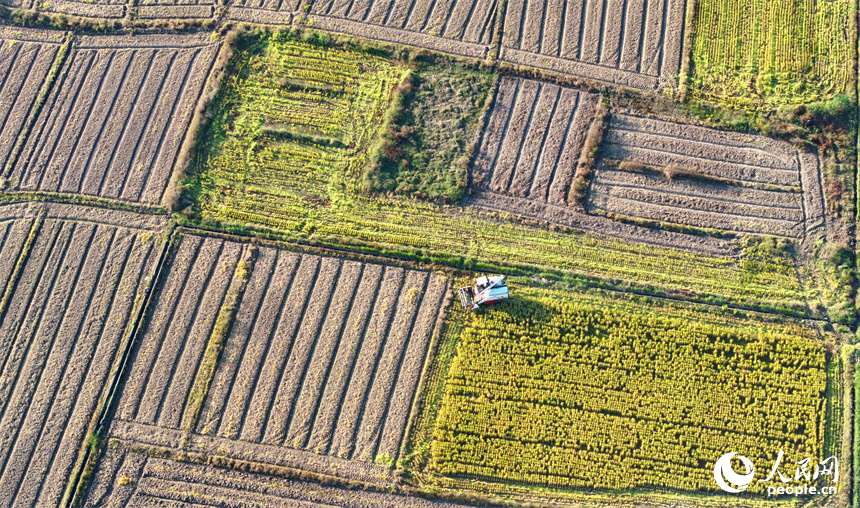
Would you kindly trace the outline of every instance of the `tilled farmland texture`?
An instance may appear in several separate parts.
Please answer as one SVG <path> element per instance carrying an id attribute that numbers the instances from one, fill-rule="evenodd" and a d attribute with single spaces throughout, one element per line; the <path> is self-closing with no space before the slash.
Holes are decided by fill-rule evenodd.
<path id="1" fill-rule="evenodd" d="M 45 86 L 51 69 L 65 49 L 65 33 L 55 31 L 23 30 L 0 26 L 0 86 L 0 153 L 0 169 L 5 177 L 10 160 L 15 154 L 19 137 L 24 133 L 40 92 Z"/>
<path id="2" fill-rule="evenodd" d="M 517 78 L 505 78 L 501 82 L 494 101 L 491 114 L 474 164 L 473 181 L 477 186 L 496 192 L 559 205 L 567 205 L 571 185 L 589 125 L 593 121 L 599 96 L 536 81 Z"/>
<path id="3" fill-rule="evenodd" d="M 500 59 L 523 65 L 530 65 L 642 89 L 653 89 L 674 82 L 680 70 L 686 4 L 685 0 L 590 0 L 582 1 L 510 0 L 506 11 Z"/>
<path id="4" fill-rule="evenodd" d="M 74 39 L 55 83 L 18 154 L 7 171 L 7 176 L 18 189 L 82 194 L 127 201 L 157 204 L 161 201 L 198 98 L 219 46 L 206 35 L 139 35 L 135 36 L 82 36 Z"/>
<path id="5" fill-rule="evenodd" d="M 52 210 L 11 205 L 0 208 L 0 285 L 4 290 L 0 306 L 0 491 L 4 496 L 4 506 L 58 506 L 71 478 L 122 343 L 127 340 L 128 325 L 147 279 L 151 277 L 160 243 L 151 231 L 117 225 L 126 219 L 121 212 L 105 223 L 97 217 L 84 218 L 81 211 L 59 206 Z M 55 216 L 70 217 L 66 221 Z"/>
<path id="6" fill-rule="evenodd" d="M 212 438 L 196 440 L 202 448 L 217 442 L 229 454 L 243 456 L 255 449 L 264 462 L 268 456 L 304 457 L 277 449 L 288 448 L 366 462 L 397 459 L 428 346 L 448 285 L 447 278 L 433 273 L 292 252 L 271 248 L 255 248 L 227 240 L 186 235 L 178 246 L 147 325 L 132 358 L 131 369 L 118 406 L 114 435 L 170 445 L 171 435 L 152 428 L 181 429 Z M 236 298 L 236 319 L 226 337 L 218 338 L 219 321 L 225 318 L 225 302 Z M 340 462 L 328 461 L 333 468 Z"/>
<path id="7" fill-rule="evenodd" d="M 180 462 L 156 457 L 157 451 L 143 449 L 136 450 L 123 441 L 113 441 L 104 459 L 84 506 L 89 507 L 142 507 L 147 506 L 196 507 L 205 506 L 274 508 L 288 506 L 317 507 L 368 508 L 391 506 L 410 508 L 452 508 L 465 506 L 382 492 L 359 490 L 350 490 L 293 479 L 279 479 L 269 475 L 227 470 L 206 465 Z"/>
<path id="8" fill-rule="evenodd" d="M 824 206 L 818 157 L 812 154 L 800 152 L 789 144 L 760 136 L 722 133 L 714 130 L 620 114 L 612 116 L 603 139 L 602 152 L 603 162 L 597 170 L 590 192 L 590 207 L 629 216 L 739 232 L 766 234 L 799 238 L 823 224 Z"/>

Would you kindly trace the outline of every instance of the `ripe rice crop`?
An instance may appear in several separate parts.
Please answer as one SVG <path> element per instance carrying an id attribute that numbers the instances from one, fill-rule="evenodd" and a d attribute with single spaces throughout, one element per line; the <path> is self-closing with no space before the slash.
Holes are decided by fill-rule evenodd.
<path id="1" fill-rule="evenodd" d="M 848 0 L 697 0 L 696 5 L 695 32 L 692 53 L 691 95 L 702 100 L 741 109 L 774 109 L 783 104 L 798 104 L 826 99 L 838 93 L 849 93 L 855 80 L 853 74 L 856 60 L 855 25 L 856 3 Z"/>
<path id="2" fill-rule="evenodd" d="M 805 457 L 822 458 L 824 439 L 825 351 L 813 332 L 798 324 L 779 324 L 659 304 L 518 287 L 514 299 L 504 305 L 477 313 L 460 336 L 432 439 L 430 469 L 444 475 L 547 486 L 622 489 L 663 487 L 685 491 L 715 490 L 712 474 L 714 461 L 729 450 L 751 458 L 757 471 L 769 471 L 780 448 L 786 452 L 782 471 L 791 476 L 795 462 Z M 762 492 L 767 484 L 753 483 L 750 492 Z"/>

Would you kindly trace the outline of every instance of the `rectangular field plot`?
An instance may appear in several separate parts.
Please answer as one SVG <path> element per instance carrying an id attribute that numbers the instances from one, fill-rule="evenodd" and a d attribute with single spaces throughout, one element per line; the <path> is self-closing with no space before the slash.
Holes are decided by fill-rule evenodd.
<path id="1" fill-rule="evenodd" d="M 500 59 L 517 64 L 540 67 L 555 71 L 642 89 L 652 89 L 673 84 L 679 74 L 685 18 L 685 0 L 510 0 L 506 11 Z"/>
<path id="2" fill-rule="evenodd" d="M 286 448 L 366 462 L 397 460 L 418 381 L 447 289 L 447 278 L 433 273 L 292 252 L 188 235 L 181 240 L 134 355 L 112 431 L 114 436 L 151 443 L 154 438 L 170 442 L 174 434 L 159 429 L 181 429 L 210 438 L 196 440 L 203 447 L 216 444 L 234 454 L 253 452 L 260 461 L 293 456 Z"/>
<path id="3" fill-rule="evenodd" d="M 473 167 L 473 181 L 476 186 L 495 192 L 561 205 L 567 204 L 569 191 L 584 142 L 586 133 L 593 119 L 599 96 L 526 79 L 505 77 L 500 83 Z"/>
<path id="4" fill-rule="evenodd" d="M 11 180 L 19 189 L 83 194 L 121 200 L 154 204 L 160 203 L 199 95 L 207 78 L 218 47 L 208 35 L 83 36 L 76 39 L 66 59 L 60 74 L 11 172 Z"/>
<path id="5" fill-rule="evenodd" d="M 731 133 L 620 114 L 612 116 L 603 140 L 600 163 L 592 182 L 589 194 L 589 209 L 652 220 L 747 233 L 755 233 L 800 238 L 823 223 L 823 206 L 817 157 L 801 153 L 788 144 L 759 136 Z"/>
<path id="6" fill-rule="evenodd" d="M 4 291 L 0 306 L 0 486 L 5 506 L 58 506 L 73 475 L 121 346 L 127 339 L 129 323 L 161 250 L 155 232 L 82 220 L 76 221 L 49 218 L 56 210 L 42 210 L 36 217 L 14 206 L 0 208 L 0 286 Z M 114 222 L 123 222 L 121 212 Z"/>
<path id="7" fill-rule="evenodd" d="M 729 449 L 751 459 L 759 479 L 764 479 L 780 449 L 784 450 L 783 471 L 808 456 L 813 464 L 825 458 L 826 439 L 841 439 L 835 435 L 825 436 L 825 386 L 829 386 L 825 348 L 814 331 L 799 322 L 785 322 L 752 315 L 742 317 L 712 309 L 693 309 L 681 305 L 523 287 L 504 305 L 476 314 L 459 338 L 434 430 L 429 468 L 451 477 L 453 486 L 465 478 L 563 488 L 610 489 L 643 489 L 720 492 L 713 479 L 713 463 Z M 762 495 L 769 483 L 752 482 L 748 491 Z"/>
<path id="8" fill-rule="evenodd" d="M 311 14 L 315 26 L 369 38 L 429 48 L 434 50 L 479 58 L 484 56 L 493 39 L 498 8 L 498 0 L 317 0 L 312 5 Z"/>
<path id="9" fill-rule="evenodd" d="M 5 176 L 20 136 L 24 133 L 25 127 L 40 91 L 44 86 L 49 73 L 57 58 L 65 38 L 63 32 L 26 29 L 22 28 L 0 27 L 0 175 Z"/>
<path id="10" fill-rule="evenodd" d="M 856 54 L 856 3 L 849 0 L 700 0 L 695 3 L 695 33 L 692 46 L 690 92 L 693 97 L 722 106 L 743 110 L 773 110 L 783 105 L 805 104 L 827 99 L 838 93 L 851 94 L 856 80 L 855 66 Z"/>
<path id="11" fill-rule="evenodd" d="M 198 508 L 203 506 L 272 508 L 291 507 L 321 508 L 325 507 L 358 508 L 398 507 L 407 508 L 453 508 L 463 506 L 388 493 L 363 490 L 349 490 L 298 480 L 274 477 L 269 475 L 242 472 L 198 464 L 181 462 L 149 456 L 145 451 L 131 451 L 126 443 L 114 440 L 109 443 L 107 452 L 100 462 L 84 502 L 84 507 L 153 507 L 160 506 Z"/>

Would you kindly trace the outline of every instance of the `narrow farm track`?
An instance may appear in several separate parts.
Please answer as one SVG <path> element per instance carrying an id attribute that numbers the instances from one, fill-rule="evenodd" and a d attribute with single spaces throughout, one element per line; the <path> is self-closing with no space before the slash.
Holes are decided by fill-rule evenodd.
<path id="1" fill-rule="evenodd" d="M 642 89 L 654 89 L 665 86 L 672 86 L 680 69 L 686 5 L 685 0 L 590 0 L 582 1 L 510 0 L 506 10 L 500 59 L 517 64 L 534 66 Z"/>
<path id="2" fill-rule="evenodd" d="M 621 114 L 612 116 L 603 139 L 601 155 L 603 159 L 594 176 L 589 195 L 589 209 L 654 220 L 747 233 L 753 233 L 802 238 L 820 225 L 823 212 L 818 164 L 814 155 L 801 154 L 789 144 L 754 135 L 728 133 Z M 618 169 L 618 161 L 635 164 L 635 170 Z M 670 179 L 660 173 L 669 171 L 680 175 Z"/>
<path id="3" fill-rule="evenodd" d="M 205 447 L 215 440 L 238 454 L 255 442 L 263 455 L 256 460 L 265 462 L 274 450 L 294 449 L 296 458 L 307 452 L 334 456 L 329 462 L 339 465 L 343 458 L 371 463 L 378 457 L 397 458 L 428 347 L 448 285 L 447 278 L 438 274 L 259 247 L 251 270 L 238 262 L 249 247 L 230 241 L 186 234 L 176 248 L 130 361 L 130 370 L 122 389 L 111 435 L 146 442 L 150 433 L 169 435 L 170 429 L 181 429 L 185 421 Z M 247 277 L 243 292 L 238 296 L 236 319 L 227 329 L 207 391 L 197 393 L 190 388 L 202 369 L 204 353 L 215 338 L 216 319 L 238 277 Z M 199 418 L 189 418 L 189 407 L 199 407 Z"/>
<path id="4" fill-rule="evenodd" d="M 599 96 L 526 79 L 505 77 L 501 82 L 473 165 L 473 180 L 476 186 L 495 192 L 558 205 L 567 205 L 569 191 L 588 128 L 593 119 Z"/>
<path id="5" fill-rule="evenodd" d="M 4 494 L 4 506 L 58 506 L 75 469 L 121 345 L 127 338 L 127 324 L 139 299 L 143 283 L 150 276 L 158 249 L 153 231 L 88 221 L 65 220 L 51 217 L 73 208 L 48 205 L 36 211 L 14 206 L 0 207 L 0 283 L 5 290 L 0 318 L 0 454 L 0 489 Z M 115 222 L 123 222 L 120 213 Z"/>
<path id="6" fill-rule="evenodd" d="M 227 470 L 204 465 L 185 463 L 150 456 L 142 452 L 129 450 L 126 442 L 120 441 L 117 446 L 108 450 L 83 506 L 87 507 L 96 506 L 163 506 L 186 507 L 217 506 L 252 506 L 264 508 L 271 507 L 295 506 L 311 508 L 317 507 L 370 508 L 382 506 L 395 506 L 407 508 L 453 508 L 458 505 L 389 493 L 363 490 L 349 490 L 296 480 L 278 478 L 267 475 Z M 121 481 L 124 477 L 131 481 Z"/>
<path id="7" fill-rule="evenodd" d="M 60 74 L 9 175 L 17 189 L 83 194 L 127 201 L 155 204 L 160 203 L 196 103 L 219 47 L 204 35 L 139 35 L 135 36 L 83 36 L 76 38 Z"/>

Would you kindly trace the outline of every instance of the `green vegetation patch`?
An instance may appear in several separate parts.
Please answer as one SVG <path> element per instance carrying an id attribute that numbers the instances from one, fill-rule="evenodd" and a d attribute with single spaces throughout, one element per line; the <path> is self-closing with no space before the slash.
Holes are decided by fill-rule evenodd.
<path id="1" fill-rule="evenodd" d="M 418 68 L 403 91 L 401 107 L 396 113 L 372 157 L 372 163 L 366 176 L 365 186 L 368 190 L 387 192 L 446 202 L 456 202 L 464 195 L 468 178 L 468 166 L 474 150 L 472 143 L 479 125 L 482 112 L 495 78 L 494 71 L 478 69 L 449 61 L 442 57 L 426 57 L 432 62 L 418 62 Z"/>
<path id="2" fill-rule="evenodd" d="M 634 243 L 557 227 L 511 214 L 491 212 L 478 207 L 442 205 L 426 201 L 364 192 L 361 185 L 370 150 L 385 125 L 391 95 L 411 71 L 379 50 L 332 44 L 313 36 L 304 41 L 281 31 L 275 34 L 257 33 L 240 38 L 220 92 L 213 102 L 212 121 L 201 136 L 184 199 L 194 205 L 182 213 L 191 221 L 208 228 L 265 235 L 292 242 L 365 251 L 464 268 L 533 274 L 546 273 L 561 278 L 601 278 L 599 283 L 663 294 L 670 293 L 707 301 L 738 304 L 807 315 L 808 311 L 792 262 L 778 259 L 749 264 L 737 259 Z M 443 166 L 443 154 L 436 161 Z"/>
<path id="3" fill-rule="evenodd" d="M 430 470 L 448 476 L 507 481 L 545 486 L 608 489 L 663 487 L 688 491 L 716 489 L 713 479 L 714 462 L 732 450 L 753 460 L 758 479 L 766 478 L 780 449 L 786 453 L 780 470 L 787 476 L 793 475 L 796 462 L 806 457 L 823 458 L 823 406 L 826 384 L 825 351 L 812 332 L 798 325 L 772 323 L 682 307 L 638 303 L 631 298 L 619 300 L 538 288 L 516 288 L 511 302 L 476 313 L 462 335 L 449 375 L 431 446 Z M 754 482 L 748 491 L 760 493 L 770 484 Z"/>
<path id="4" fill-rule="evenodd" d="M 695 32 L 692 54 L 692 84 L 690 91 L 694 97 L 713 103 L 738 109 L 776 109 L 779 105 L 807 103 L 824 99 L 851 89 L 856 48 L 852 42 L 855 29 L 855 3 L 851 0 L 697 0 L 696 5 Z"/>

